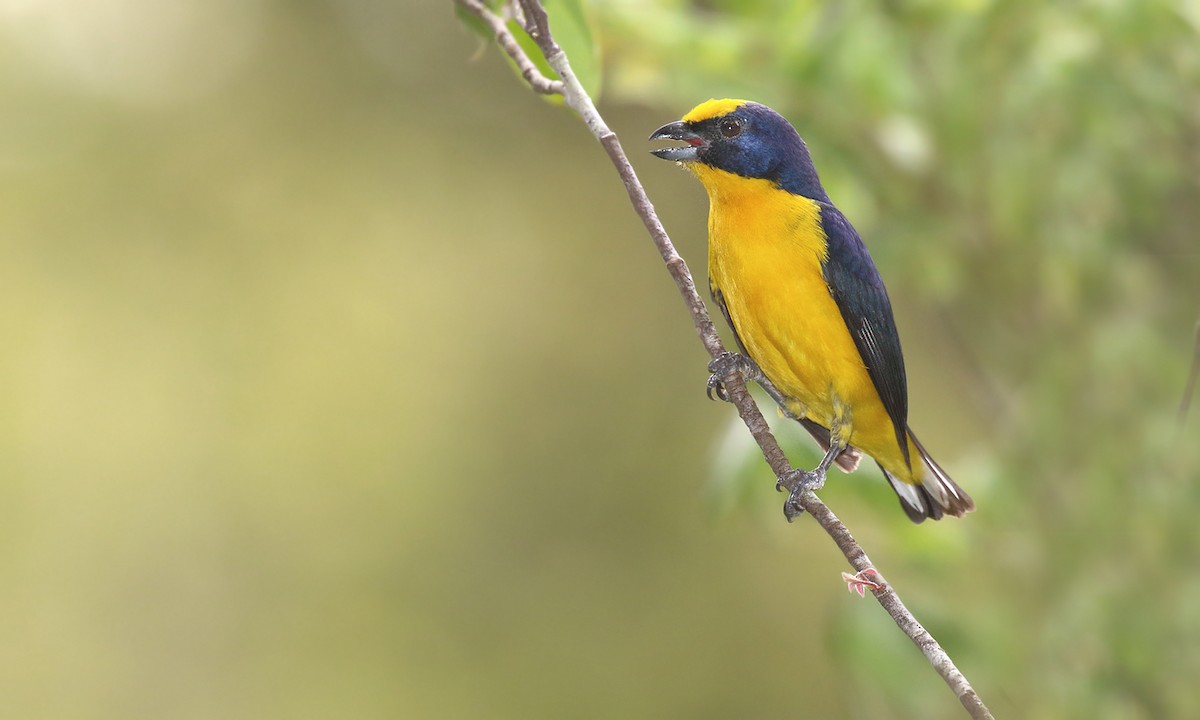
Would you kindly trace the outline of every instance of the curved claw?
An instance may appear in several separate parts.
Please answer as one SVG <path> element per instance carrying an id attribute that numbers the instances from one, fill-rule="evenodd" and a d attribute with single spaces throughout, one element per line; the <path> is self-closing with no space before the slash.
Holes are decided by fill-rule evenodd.
<path id="1" fill-rule="evenodd" d="M 785 501 L 783 509 L 785 517 L 789 523 L 804 512 L 800 499 L 805 492 L 818 490 L 823 487 L 826 478 L 824 470 L 819 467 L 815 470 L 810 471 L 795 469 L 786 476 L 778 480 L 776 487 L 777 491 L 789 490 L 789 497 Z"/>
<path id="2" fill-rule="evenodd" d="M 746 381 L 756 381 L 763 375 L 756 364 L 746 356 L 733 352 L 725 352 L 709 362 L 708 369 L 711 374 L 707 382 L 707 395 L 711 401 L 715 392 L 717 398 L 729 403 L 730 399 L 721 378 L 735 372 L 741 373 Z"/>
<path id="3" fill-rule="evenodd" d="M 716 374 L 711 374 L 707 381 L 706 394 L 710 401 L 718 399 L 729 403 L 730 399 L 722 381 L 721 382 L 720 376 Z"/>

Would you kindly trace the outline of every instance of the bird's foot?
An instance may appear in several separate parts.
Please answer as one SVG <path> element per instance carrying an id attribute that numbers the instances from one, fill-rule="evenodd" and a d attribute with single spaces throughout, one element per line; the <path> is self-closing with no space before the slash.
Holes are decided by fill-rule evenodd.
<path id="1" fill-rule="evenodd" d="M 731 352 L 724 352 L 708 364 L 708 369 L 711 374 L 707 382 L 707 389 L 706 393 L 710 400 L 715 399 L 714 394 L 721 400 L 728 402 L 730 399 L 721 378 L 733 372 L 739 372 L 747 382 L 757 381 L 764 376 L 754 361 L 742 354 Z"/>
<path id="2" fill-rule="evenodd" d="M 777 482 L 776 491 L 789 490 L 789 498 L 785 501 L 783 509 L 785 517 L 789 523 L 804 512 L 800 499 L 805 492 L 818 490 L 823 487 L 826 477 L 825 470 L 819 467 L 815 470 L 811 471 L 796 469 Z"/>
<path id="3" fill-rule="evenodd" d="M 847 583 L 848 589 L 851 593 L 856 592 L 862 597 L 865 597 L 865 590 L 869 588 L 874 591 L 884 588 L 882 576 L 871 566 L 852 575 L 846 572 L 841 573 L 842 579 Z M 878 579 L 878 582 L 867 579 L 867 576 L 873 576 Z"/>

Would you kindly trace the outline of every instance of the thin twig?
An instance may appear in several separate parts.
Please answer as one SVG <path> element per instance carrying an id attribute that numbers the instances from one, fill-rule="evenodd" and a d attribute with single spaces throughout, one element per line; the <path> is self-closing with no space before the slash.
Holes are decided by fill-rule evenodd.
<path id="1" fill-rule="evenodd" d="M 687 306 L 702 343 L 713 359 L 726 352 L 684 259 L 676 251 L 614 133 L 609 129 L 573 72 L 566 55 L 554 41 L 545 11 L 536 0 L 518 0 L 524 19 L 524 25 L 551 67 L 559 75 L 566 104 L 576 111 L 605 150 L 621 178 L 634 209 L 644 224 Z M 992 715 L 945 651 L 906 608 L 890 584 L 883 579 L 848 529 L 811 490 L 800 497 L 800 504 L 830 536 L 856 571 L 871 570 L 878 587 L 872 589 L 876 599 L 917 646 L 955 694 L 973 719 L 991 719 Z M 734 371 L 721 378 L 727 393 L 780 483 L 792 490 L 791 466 L 750 394 L 740 373 Z M 493 14 L 476 0 L 455 0 L 462 6 L 484 19 L 497 33 L 497 40 L 521 67 L 525 66 L 509 48 L 521 51 L 504 26 L 488 20 Z"/>
<path id="2" fill-rule="evenodd" d="M 491 30 L 496 41 L 517 66 L 524 78 L 533 90 L 541 94 L 552 95 L 563 95 L 563 82 L 556 80 L 552 80 L 544 76 L 520 46 L 507 27 L 505 20 L 491 11 L 477 0 L 456 0 L 459 5 L 481 19 Z"/>

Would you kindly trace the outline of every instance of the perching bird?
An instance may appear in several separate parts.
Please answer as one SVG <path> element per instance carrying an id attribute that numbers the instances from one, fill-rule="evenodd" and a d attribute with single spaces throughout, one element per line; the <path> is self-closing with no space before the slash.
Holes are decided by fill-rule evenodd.
<path id="1" fill-rule="evenodd" d="M 754 362 L 717 363 L 717 376 L 736 366 L 752 378 L 760 370 L 767 388 L 788 414 L 799 420 L 827 452 L 818 467 L 805 474 L 784 508 L 789 520 L 799 513 L 798 493 L 821 486 L 828 466 L 835 462 L 847 472 L 856 469 L 861 452 L 875 459 L 914 523 L 948 514 L 959 516 L 974 509 L 974 502 L 933 460 L 907 426 L 908 401 L 904 361 L 890 303 L 878 271 L 857 232 L 824 191 L 804 141 L 786 119 L 768 107 L 749 101 L 725 99 L 703 102 L 680 120 L 660 127 L 650 138 L 682 141 L 686 145 L 652 150 L 657 157 L 682 163 L 701 181 L 709 196 L 709 279 L 712 296 L 733 330 L 742 353 Z"/>

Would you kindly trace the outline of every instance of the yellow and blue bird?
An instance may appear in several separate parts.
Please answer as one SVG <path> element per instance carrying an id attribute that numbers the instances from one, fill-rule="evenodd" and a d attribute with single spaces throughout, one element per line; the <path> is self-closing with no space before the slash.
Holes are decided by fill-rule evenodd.
<path id="1" fill-rule="evenodd" d="M 911 520 L 939 519 L 946 514 L 959 516 L 974 509 L 973 501 L 930 456 L 907 425 L 908 397 L 902 350 L 886 288 L 860 236 L 826 194 L 803 139 L 784 117 L 760 103 L 716 98 L 700 104 L 681 119 L 658 128 L 650 138 L 683 141 L 684 145 L 651 150 L 657 157 L 682 163 L 696 176 L 709 194 L 709 279 L 711 293 L 733 331 L 742 356 L 731 355 L 713 367 L 717 377 L 733 367 L 760 381 L 787 414 L 801 422 L 826 452 L 816 469 L 804 473 L 784 508 L 789 520 L 800 513 L 799 493 L 820 487 L 831 463 L 853 472 L 863 452 L 877 462 Z"/>

